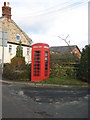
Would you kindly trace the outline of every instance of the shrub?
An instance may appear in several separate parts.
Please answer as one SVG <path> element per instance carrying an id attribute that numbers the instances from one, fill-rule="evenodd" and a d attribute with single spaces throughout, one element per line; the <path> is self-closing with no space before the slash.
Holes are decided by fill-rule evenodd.
<path id="1" fill-rule="evenodd" d="M 5 64 L 3 72 L 3 77 L 10 80 L 30 80 L 30 64 L 24 64 L 20 66 L 18 66 L 16 67 L 11 64 Z"/>
<path id="2" fill-rule="evenodd" d="M 13 79 L 14 77 L 14 73 L 13 66 L 10 64 L 5 64 L 4 67 L 3 71 L 3 75 L 1 75 L 5 78 L 9 79 Z"/>
<path id="3" fill-rule="evenodd" d="M 19 67 L 23 65 L 25 65 L 25 57 L 15 57 L 11 59 L 11 63 L 13 67 Z"/>
<path id="4" fill-rule="evenodd" d="M 54 64 L 53 68 L 50 68 L 50 77 L 65 77 L 76 78 L 76 68 L 74 67 L 68 66 L 70 65 L 66 66 L 62 66 L 58 64 Z"/>
<path id="5" fill-rule="evenodd" d="M 85 48 L 83 48 L 82 52 L 79 66 L 78 77 L 81 79 L 90 83 L 90 73 L 89 75 L 90 67 L 90 45 L 86 45 Z"/>
<path id="6" fill-rule="evenodd" d="M 59 55 L 59 53 L 55 54 L 54 52 L 54 54 L 50 54 L 50 77 L 65 77 L 70 78 L 68 77 L 72 78 L 76 78 L 76 73 L 77 73 L 76 69 L 77 71 L 77 66 L 74 65 L 77 65 L 76 57 L 71 55 L 71 54 L 66 53 L 68 54 Z"/>

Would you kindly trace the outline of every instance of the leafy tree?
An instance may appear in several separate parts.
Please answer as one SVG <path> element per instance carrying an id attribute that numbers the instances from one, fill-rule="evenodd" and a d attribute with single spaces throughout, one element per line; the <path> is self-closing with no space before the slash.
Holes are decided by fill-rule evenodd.
<path id="1" fill-rule="evenodd" d="M 70 54 L 72 53 L 62 53 L 64 54 L 56 53 L 52 53 L 54 54 L 50 54 L 50 63 L 53 64 L 51 63 L 56 63 L 57 65 L 57 63 L 61 65 L 65 63 L 65 64 L 69 64 L 74 63 L 72 64 L 76 63 L 74 64 L 79 63 L 79 59 L 74 53 Z"/>
<path id="2" fill-rule="evenodd" d="M 86 45 L 85 48 L 84 47 L 82 51 L 81 58 L 79 68 L 79 74 L 78 75 L 80 79 L 81 77 L 81 79 L 89 82 L 90 84 L 90 73 L 89 75 L 90 67 L 90 45 Z"/>
<path id="3" fill-rule="evenodd" d="M 16 49 L 16 56 L 11 59 L 11 63 L 15 70 L 16 68 L 17 70 L 17 68 L 22 66 L 25 65 L 25 57 L 23 57 L 22 46 L 21 47 L 21 42 L 20 40 L 19 44 Z"/>
<path id="4" fill-rule="evenodd" d="M 21 42 L 20 40 L 20 45 L 18 47 L 17 45 L 16 52 L 16 57 L 23 57 L 22 46 L 21 46 Z"/>

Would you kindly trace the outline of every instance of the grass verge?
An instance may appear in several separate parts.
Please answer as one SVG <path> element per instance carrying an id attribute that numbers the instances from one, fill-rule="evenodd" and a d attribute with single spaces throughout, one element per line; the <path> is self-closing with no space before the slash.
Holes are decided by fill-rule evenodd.
<path id="1" fill-rule="evenodd" d="M 88 85 L 88 83 L 77 79 L 69 78 L 65 78 L 53 77 L 54 78 L 49 78 L 42 81 L 40 81 L 40 83 L 53 84 L 66 85 Z"/>

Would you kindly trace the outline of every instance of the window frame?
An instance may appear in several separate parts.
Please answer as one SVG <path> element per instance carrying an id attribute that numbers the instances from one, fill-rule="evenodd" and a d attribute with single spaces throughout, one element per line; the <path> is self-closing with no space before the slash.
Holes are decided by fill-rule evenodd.
<path id="1" fill-rule="evenodd" d="M 27 54 L 29 57 L 30 50 L 28 46 L 27 49 Z"/>
<path id="2" fill-rule="evenodd" d="M 9 53 L 12 54 L 12 45 L 9 45 Z"/>

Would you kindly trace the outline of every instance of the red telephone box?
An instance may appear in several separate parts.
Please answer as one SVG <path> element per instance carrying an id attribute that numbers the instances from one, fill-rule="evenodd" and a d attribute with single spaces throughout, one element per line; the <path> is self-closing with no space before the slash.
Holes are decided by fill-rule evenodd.
<path id="1" fill-rule="evenodd" d="M 32 46 L 32 57 L 31 72 L 31 81 L 38 82 L 45 79 L 49 77 L 49 45 L 47 44 L 41 43 L 37 43 L 33 45 Z"/>

